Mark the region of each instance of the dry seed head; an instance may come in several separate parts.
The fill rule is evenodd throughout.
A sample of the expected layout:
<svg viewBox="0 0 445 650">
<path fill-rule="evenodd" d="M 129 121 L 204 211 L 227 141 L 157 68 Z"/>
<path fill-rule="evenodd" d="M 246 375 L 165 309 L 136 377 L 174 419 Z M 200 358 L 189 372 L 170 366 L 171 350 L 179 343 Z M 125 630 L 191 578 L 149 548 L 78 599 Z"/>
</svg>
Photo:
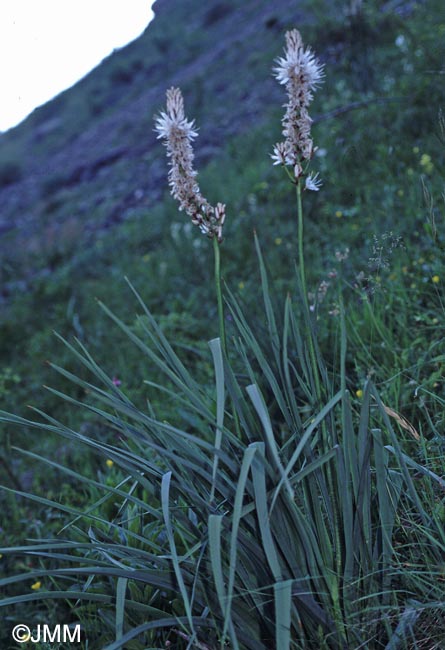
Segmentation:
<svg viewBox="0 0 445 650">
<path fill-rule="evenodd" d="M 324 79 L 323 66 L 315 57 L 310 48 L 304 48 L 301 36 L 297 29 L 286 32 L 285 56 L 276 60 L 277 65 L 274 69 L 275 76 L 279 83 L 285 85 L 288 97 L 285 114 L 282 120 L 284 141 L 275 145 L 272 157 L 274 164 L 280 164 L 292 166 L 301 174 L 301 164 L 311 159 L 315 151 L 311 137 L 311 126 L 312 122 L 307 109 L 313 98 L 313 93 Z M 315 189 L 313 186 L 306 189 Z"/>
<path fill-rule="evenodd" d="M 201 193 L 196 179 L 197 173 L 193 167 L 194 154 L 192 142 L 198 135 L 194 121 L 188 121 L 185 116 L 183 98 L 180 89 L 172 87 L 166 93 L 167 100 L 166 109 L 155 119 L 155 129 L 158 134 L 158 139 L 162 138 L 166 146 L 170 169 L 168 173 L 168 178 L 172 196 L 179 202 L 179 209 L 185 211 L 191 218 L 192 223 L 198 226 L 203 234 L 211 238 L 216 237 L 222 242 L 222 228 L 225 218 L 225 204 L 219 203 L 214 208 Z"/>
</svg>

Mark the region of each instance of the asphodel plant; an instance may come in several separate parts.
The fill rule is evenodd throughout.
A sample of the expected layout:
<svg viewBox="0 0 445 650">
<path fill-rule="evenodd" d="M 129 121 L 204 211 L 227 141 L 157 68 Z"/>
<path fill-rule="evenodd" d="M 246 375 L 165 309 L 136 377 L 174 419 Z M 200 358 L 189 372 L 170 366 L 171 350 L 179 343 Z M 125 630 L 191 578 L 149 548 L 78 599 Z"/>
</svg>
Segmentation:
<svg viewBox="0 0 445 650">
<path fill-rule="evenodd" d="M 278 82 L 285 86 L 288 98 L 285 104 L 285 113 L 282 119 L 284 141 L 275 144 L 272 156 L 274 165 L 282 165 L 291 181 L 296 186 L 297 208 L 297 237 L 299 278 L 303 305 L 303 315 L 307 326 L 307 338 L 311 365 L 312 365 L 317 401 L 321 402 L 321 387 L 316 350 L 316 341 L 310 323 L 310 315 L 304 253 L 304 228 L 302 194 L 305 190 L 318 191 L 322 184 L 318 174 L 309 171 L 310 164 L 316 150 L 311 135 L 312 120 L 308 111 L 309 106 L 313 99 L 313 93 L 323 80 L 324 75 L 323 66 L 315 56 L 310 47 L 304 47 L 301 35 L 298 30 L 294 29 L 285 34 L 286 44 L 283 57 L 277 58 L 274 74 Z"/>
<path fill-rule="evenodd" d="M 442 479 L 405 455 L 378 394 L 369 381 L 365 386 L 359 410 L 346 391 L 346 328 L 342 318 L 340 383 L 319 371 L 324 363 L 311 324 L 304 272 L 302 191 L 319 189 L 321 181 L 308 170 L 314 152 L 308 110 L 313 91 L 322 80 L 322 67 L 294 29 L 286 34 L 285 56 L 277 60 L 276 75 L 289 94 L 283 124 L 284 141 L 274 147 L 273 162 L 282 164 L 297 189 L 299 275 L 306 329 L 287 297 L 281 326 L 275 317 L 260 249 L 257 242 L 267 331 L 258 336 L 234 298 L 229 300 L 244 370 L 237 376 L 222 349 L 226 350 L 219 264 L 225 205 L 212 206 L 200 192 L 193 164 L 194 121 L 187 121 L 180 89 L 167 90 L 167 108 L 156 120 L 156 131 L 165 141 L 170 164 L 169 181 L 173 196 L 202 233 L 213 240 L 221 338 L 211 341 L 215 375 L 215 396 L 192 376 L 135 290 L 143 314 L 137 321 L 143 337 L 102 305 L 105 311 L 139 351 L 148 366 L 160 369 L 167 384 L 146 383 L 176 401 L 169 420 L 158 419 L 151 403 L 142 411 L 96 362 L 83 343 L 66 345 L 88 375 L 85 379 L 53 364 L 54 369 L 81 389 L 79 397 L 48 389 L 72 406 L 78 406 L 117 435 L 109 442 L 77 431 L 38 410 L 35 422 L 0 411 L 0 423 L 29 427 L 90 446 L 127 475 L 117 483 L 79 474 L 70 466 L 24 451 L 31 459 L 87 485 L 95 500 L 86 512 L 76 506 L 8 489 L 15 496 L 28 496 L 40 505 L 71 517 L 64 531 L 73 531 L 70 539 L 45 539 L 15 548 L 0 548 L 0 555 L 30 554 L 35 567 L 20 575 L 0 578 L 1 590 L 51 579 L 50 588 L 0 598 L 0 607 L 59 599 L 74 604 L 88 622 L 93 603 L 100 608 L 94 616 L 103 626 L 96 640 L 104 650 L 143 647 L 173 647 L 203 650 L 294 650 L 396 649 L 412 647 L 411 623 L 423 608 L 411 586 L 423 584 L 426 606 L 433 601 L 428 588 L 443 575 L 443 520 L 434 520 L 425 510 L 410 468 L 428 480 L 435 480 L 442 489 Z M 231 396 L 237 436 L 225 423 L 225 393 Z M 217 413 L 215 443 L 208 441 Z M 308 345 L 313 364 L 305 363 Z M 318 384 L 314 409 L 314 375 Z M 113 514 L 101 509 L 109 501 Z M 443 607 L 439 587 L 436 605 Z"/>
</svg>

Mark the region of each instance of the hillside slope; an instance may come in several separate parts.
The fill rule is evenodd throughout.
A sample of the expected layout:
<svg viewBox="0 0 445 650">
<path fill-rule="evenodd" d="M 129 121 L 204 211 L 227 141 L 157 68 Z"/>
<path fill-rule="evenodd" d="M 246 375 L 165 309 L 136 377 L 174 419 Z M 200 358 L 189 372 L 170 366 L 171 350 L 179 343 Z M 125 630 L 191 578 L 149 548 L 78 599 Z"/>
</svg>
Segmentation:
<svg viewBox="0 0 445 650">
<path fill-rule="evenodd" d="M 371 255 L 375 234 L 392 231 L 419 244 L 425 218 L 420 177 L 443 153 L 437 135 L 437 115 L 443 101 L 441 69 L 443 62 L 439 1 L 367 3 L 364 15 L 346 19 L 349 2 L 275 0 L 223 0 L 205 4 L 197 0 L 157 0 L 154 5 L 155 18 L 140 38 L 116 52 L 72 88 L 40 108 L 17 127 L 0 136 L 0 362 L 0 394 L 9 410 L 22 412 L 27 403 L 39 403 L 44 409 L 54 407 L 43 402 L 41 384 L 52 381 L 42 363 L 53 358 L 53 329 L 69 338 L 74 334 L 102 351 L 120 350 L 109 372 L 125 374 L 139 392 L 143 373 L 136 372 L 139 359 L 117 345 L 114 335 L 98 316 L 95 296 L 120 313 L 128 311 L 123 276 L 129 276 L 157 315 L 162 314 L 164 331 L 192 347 L 214 335 L 215 306 L 212 294 L 211 251 L 203 237 L 197 237 L 168 194 L 164 149 L 154 134 L 154 117 L 165 105 L 165 90 L 172 85 L 182 86 L 188 118 L 196 120 L 199 131 L 195 154 L 202 190 L 211 202 L 222 201 L 228 204 L 223 274 L 232 287 L 241 287 L 245 301 L 255 293 L 249 290 L 258 280 L 251 231 L 258 231 L 276 277 L 293 265 L 294 221 L 288 183 L 269 159 L 273 144 L 280 138 L 282 106 L 286 96 L 271 74 L 274 59 L 282 53 L 285 31 L 296 26 L 326 65 L 326 81 L 314 100 L 315 136 L 321 154 L 314 163 L 324 180 L 323 191 L 306 199 L 309 282 L 318 283 L 338 246 L 348 246 L 358 269 Z M 427 182 L 440 185 L 441 179 L 430 173 Z M 63 365 L 65 352 L 57 351 L 57 362 Z"/>
<path fill-rule="evenodd" d="M 197 118 L 202 127 L 198 163 L 206 162 L 231 137 L 264 120 L 272 106 L 281 104 L 282 95 L 271 78 L 270 63 L 280 49 L 284 28 L 303 22 L 298 3 L 280 0 L 272 4 L 266 0 L 252 0 L 241 3 L 231 0 L 212 4 L 174 0 L 159 0 L 154 4 L 155 18 L 140 38 L 112 55 L 76 85 L 34 112 L 26 121 L 0 137 L 0 253 L 2 261 L 2 293 L 4 297 L 26 285 L 40 269 L 54 247 L 54 265 L 59 262 L 60 239 L 74 239 L 78 247 L 87 246 L 97 232 L 131 217 L 135 209 L 149 209 L 163 194 L 165 187 L 165 167 L 162 152 L 153 132 L 153 116 L 163 106 L 165 89 L 171 85 L 181 85 L 186 95 L 188 112 Z M 13 168 L 13 175 L 1 171 Z"/>
</svg>

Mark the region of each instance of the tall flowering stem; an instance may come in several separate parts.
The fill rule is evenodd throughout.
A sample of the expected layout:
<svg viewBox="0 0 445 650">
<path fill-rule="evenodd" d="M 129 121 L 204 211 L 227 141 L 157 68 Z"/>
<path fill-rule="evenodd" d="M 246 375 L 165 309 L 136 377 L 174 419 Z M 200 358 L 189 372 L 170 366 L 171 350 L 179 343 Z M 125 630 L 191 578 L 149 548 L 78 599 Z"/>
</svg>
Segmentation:
<svg viewBox="0 0 445 650">
<path fill-rule="evenodd" d="M 304 296 L 305 306 L 308 310 L 307 286 L 304 263 L 303 234 L 302 189 L 318 191 L 321 185 L 318 175 L 308 174 L 307 169 L 316 149 L 311 136 L 311 128 L 312 120 L 307 109 L 313 98 L 313 93 L 324 79 L 323 67 L 315 57 L 310 48 L 304 48 L 300 33 L 295 29 L 285 33 L 286 45 L 283 57 L 277 59 L 274 74 L 279 83 L 285 86 L 288 98 L 285 107 L 285 112 L 282 122 L 284 140 L 275 145 L 272 157 L 274 163 L 284 166 L 288 175 L 297 188 L 298 238 L 298 259 L 302 289 Z"/>
<path fill-rule="evenodd" d="M 179 209 L 185 211 L 190 217 L 192 223 L 198 227 L 203 234 L 213 240 L 215 283 L 217 302 L 220 340 L 224 358 L 227 359 L 227 347 L 221 281 L 221 265 L 220 246 L 223 240 L 222 231 L 225 219 L 225 204 L 219 202 L 213 207 L 202 194 L 196 179 L 197 173 L 193 167 L 194 155 L 192 142 L 198 136 L 194 121 L 188 121 L 185 115 L 183 97 L 179 88 L 171 87 L 166 94 L 166 110 L 161 112 L 155 121 L 155 129 L 158 134 L 158 139 L 163 139 L 167 150 L 167 156 L 169 160 L 169 169 L 168 178 L 172 196 L 179 202 Z M 240 427 L 237 413 L 234 408 L 233 413 L 235 426 L 239 436 Z"/>
<path fill-rule="evenodd" d="M 297 191 L 297 209 L 298 231 L 298 265 L 305 309 L 308 314 L 309 312 L 308 292 L 305 269 L 304 246 L 304 221 L 303 216 L 302 195 L 301 184 L 297 181 L 296 189 Z"/>
<path fill-rule="evenodd" d="M 320 371 L 317 360 L 315 334 L 311 328 L 304 255 L 304 226 L 302 196 L 303 190 L 319 191 L 321 184 L 318 174 L 308 173 L 309 164 L 316 150 L 311 135 L 312 120 L 307 110 L 313 98 L 313 93 L 322 82 L 324 74 L 322 65 L 315 57 L 310 48 L 304 48 L 300 33 L 295 29 L 286 33 L 286 44 L 284 56 L 276 60 L 277 65 L 274 69 L 275 76 L 279 83 L 285 85 L 288 98 L 282 123 L 284 140 L 275 145 L 272 156 L 273 162 L 284 167 L 291 181 L 296 185 L 298 230 L 298 262 L 301 288 L 303 295 L 304 315 L 308 325 L 308 344 L 317 400 L 322 401 L 322 388 L 320 380 Z M 335 558 L 338 576 L 341 572 L 341 541 L 338 534 L 339 526 L 335 526 L 337 551 Z M 323 420 L 321 427 L 325 451 L 330 450 L 329 433 Z M 335 616 L 339 625 L 339 629 L 343 629 L 342 612 L 336 597 L 334 603 Z M 335 489 L 334 481 L 329 467 L 327 467 L 327 477 L 332 493 Z M 340 522 L 339 512 L 334 512 L 335 521 Z"/>
<path fill-rule="evenodd" d="M 220 244 L 217 238 L 213 238 L 214 246 L 214 258 L 215 280 L 215 284 L 217 300 L 219 328 L 220 334 L 221 344 L 224 356 L 227 358 L 227 347 L 225 327 L 223 304 L 221 281 L 220 256 Z"/>
<path fill-rule="evenodd" d="M 297 195 L 298 243 L 298 262 L 301 286 L 306 317 L 309 318 L 309 308 L 304 256 L 304 248 L 302 194 L 303 190 L 319 191 L 321 184 L 317 174 L 308 173 L 308 166 L 316 150 L 311 135 L 312 120 L 307 110 L 313 98 L 313 94 L 324 78 L 323 66 L 316 58 L 309 47 L 305 49 L 300 33 L 295 29 L 287 32 L 285 36 L 286 44 L 283 57 L 277 59 L 274 74 L 278 82 L 285 86 L 288 98 L 282 123 L 284 140 L 275 145 L 272 156 L 273 163 L 284 167 L 291 181 L 296 185 Z M 318 374 L 315 353 L 312 343 L 311 355 L 316 379 Z"/>
</svg>

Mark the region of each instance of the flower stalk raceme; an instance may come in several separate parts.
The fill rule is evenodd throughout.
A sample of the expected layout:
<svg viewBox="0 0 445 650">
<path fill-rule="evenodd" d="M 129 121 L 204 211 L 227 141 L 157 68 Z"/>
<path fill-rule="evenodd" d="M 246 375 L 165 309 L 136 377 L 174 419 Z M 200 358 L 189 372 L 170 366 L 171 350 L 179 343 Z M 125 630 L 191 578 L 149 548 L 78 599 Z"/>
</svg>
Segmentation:
<svg viewBox="0 0 445 650">
<path fill-rule="evenodd" d="M 316 149 L 313 144 L 311 133 L 312 120 L 309 115 L 308 107 L 313 98 L 313 92 L 318 88 L 324 77 L 323 66 L 308 47 L 305 48 L 299 31 L 295 29 L 287 32 L 285 36 L 286 44 L 284 56 L 277 59 L 274 74 L 279 83 L 285 85 L 288 98 L 285 108 L 285 114 L 282 120 L 284 141 L 277 143 L 274 147 L 272 158 L 274 165 L 281 164 L 286 168 L 291 166 L 293 173 L 286 169 L 287 173 L 297 187 L 298 237 L 298 258 L 303 299 L 307 312 L 309 309 L 304 262 L 302 194 L 303 190 L 319 191 L 322 183 L 318 174 L 307 173 L 307 169 Z"/>
<path fill-rule="evenodd" d="M 220 336 L 223 352 L 227 357 L 227 349 L 221 285 L 220 252 L 220 245 L 222 241 L 222 230 L 225 219 L 225 204 L 219 202 L 213 207 L 202 194 L 196 179 L 197 173 L 193 167 L 194 154 L 192 144 L 198 134 L 196 129 L 194 120 L 188 121 L 185 115 L 183 97 L 180 88 L 171 87 L 166 94 L 166 109 L 155 119 L 155 129 L 158 134 L 158 139 L 164 139 L 170 166 L 168 179 L 172 196 L 179 202 L 179 209 L 185 211 L 191 218 L 192 223 L 198 226 L 201 232 L 213 240 L 214 244 L 215 268 L 215 280 Z"/>
<path fill-rule="evenodd" d="M 286 33 L 286 41 L 285 56 L 277 59 L 274 71 L 276 79 L 286 87 L 288 97 L 285 114 L 282 120 L 284 141 L 276 144 L 272 156 L 274 164 L 282 164 L 296 188 L 298 232 L 298 264 L 309 355 L 314 380 L 315 396 L 318 403 L 322 403 L 323 382 L 316 352 L 317 343 L 315 331 L 311 323 L 311 316 L 308 296 L 304 254 L 303 213 L 302 194 L 303 190 L 319 191 L 321 184 L 318 174 L 308 173 L 307 169 L 316 150 L 311 137 L 311 128 L 312 120 L 309 115 L 308 107 L 313 98 L 313 94 L 324 78 L 323 66 L 315 57 L 310 48 L 304 48 L 300 33 L 295 29 Z M 331 443 L 325 420 L 321 424 L 321 439 L 325 452 L 330 449 Z M 344 623 L 341 609 L 337 601 L 334 606 L 334 617 L 339 629 L 344 634 Z M 332 494 L 335 490 L 334 481 L 330 468 L 327 468 L 327 483 Z M 338 576 L 341 571 L 341 558 L 338 552 L 335 559 Z M 339 526 L 336 526 L 336 547 L 340 548 Z M 337 523 L 341 520 L 338 511 L 335 507 L 333 516 Z M 292 171 L 286 168 L 291 167 Z"/>
<path fill-rule="evenodd" d="M 308 107 L 313 98 L 313 93 L 321 83 L 324 75 L 323 66 L 315 57 L 310 48 L 304 48 L 301 36 L 297 29 L 286 32 L 286 41 L 285 56 L 276 60 L 277 65 L 274 69 L 274 74 L 279 83 L 285 85 L 288 97 L 285 114 L 282 120 L 284 141 L 276 144 L 272 156 L 274 163 L 292 167 L 295 179 L 299 178 L 304 175 L 307 164 L 312 158 L 315 150 L 311 136 L 311 127 L 312 121 L 308 112 Z M 306 180 L 306 188 L 317 191 L 321 185 L 320 181 L 310 175 Z"/>
<path fill-rule="evenodd" d="M 158 134 L 158 139 L 164 139 L 170 166 L 168 178 L 172 196 L 179 202 L 179 209 L 185 211 L 191 218 L 192 223 L 200 228 L 201 232 L 211 238 L 216 238 L 220 244 L 222 240 L 222 229 L 225 219 L 225 204 L 219 203 L 213 207 L 202 194 L 196 180 L 197 174 L 193 167 L 194 154 L 192 144 L 198 133 L 195 126 L 194 120 L 188 121 L 185 116 L 183 96 L 179 88 L 171 87 L 166 94 L 167 99 L 165 112 L 161 112 L 155 122 L 155 129 Z"/>
<path fill-rule="evenodd" d="M 276 144 L 272 155 L 273 165 L 281 164 L 296 187 L 297 200 L 298 246 L 298 263 L 305 318 L 309 326 L 310 314 L 305 267 L 304 248 L 302 191 L 307 190 L 318 191 L 322 184 L 318 174 L 308 173 L 307 169 L 316 150 L 311 135 L 312 120 L 309 115 L 308 108 L 313 98 L 313 92 L 318 88 L 324 77 L 323 66 L 308 47 L 304 47 L 300 33 L 295 29 L 287 32 L 285 36 L 286 44 L 284 56 L 277 59 L 274 74 L 279 83 L 285 85 L 288 98 L 282 123 L 284 140 Z M 309 351 L 316 381 L 317 398 L 321 398 L 318 367 L 315 351 L 315 344 L 311 335 L 309 335 Z"/>
</svg>

